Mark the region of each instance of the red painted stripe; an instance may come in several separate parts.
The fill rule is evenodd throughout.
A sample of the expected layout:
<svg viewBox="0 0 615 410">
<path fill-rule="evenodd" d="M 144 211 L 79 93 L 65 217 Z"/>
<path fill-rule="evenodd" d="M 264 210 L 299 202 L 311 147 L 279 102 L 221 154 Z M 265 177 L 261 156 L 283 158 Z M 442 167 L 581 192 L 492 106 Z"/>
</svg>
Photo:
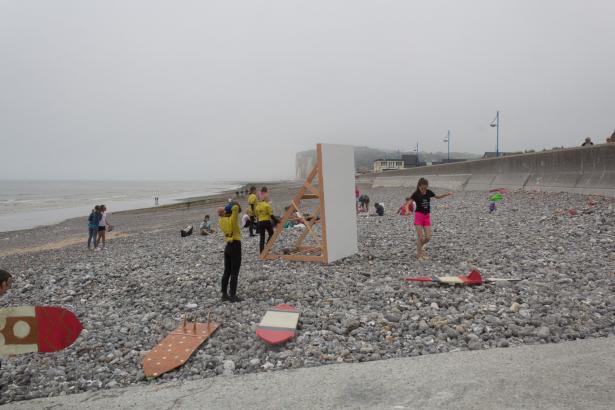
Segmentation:
<svg viewBox="0 0 615 410">
<path fill-rule="evenodd" d="M 268 344 L 275 345 L 284 343 L 294 338 L 295 334 L 295 331 L 281 330 L 282 331 L 266 329 L 258 328 L 256 331 L 256 335 Z"/>
</svg>

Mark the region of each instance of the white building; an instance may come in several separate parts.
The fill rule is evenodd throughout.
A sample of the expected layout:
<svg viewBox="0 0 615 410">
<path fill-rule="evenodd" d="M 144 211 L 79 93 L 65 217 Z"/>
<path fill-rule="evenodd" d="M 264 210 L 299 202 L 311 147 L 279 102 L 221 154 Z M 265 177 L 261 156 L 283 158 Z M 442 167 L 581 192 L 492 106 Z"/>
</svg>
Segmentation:
<svg viewBox="0 0 615 410">
<path fill-rule="evenodd" d="M 373 172 L 377 173 L 378 172 L 389 170 L 404 169 L 404 161 L 400 159 L 380 159 L 373 162 Z"/>
</svg>

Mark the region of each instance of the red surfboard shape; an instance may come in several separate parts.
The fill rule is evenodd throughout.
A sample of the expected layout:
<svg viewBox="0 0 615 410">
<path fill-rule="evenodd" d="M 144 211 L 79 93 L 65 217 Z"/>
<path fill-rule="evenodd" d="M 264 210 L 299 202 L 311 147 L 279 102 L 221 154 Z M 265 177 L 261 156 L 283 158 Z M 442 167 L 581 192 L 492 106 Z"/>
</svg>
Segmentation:
<svg viewBox="0 0 615 410">
<path fill-rule="evenodd" d="M 300 314 L 300 312 L 291 305 L 284 304 L 280 304 L 271 309 L 266 312 L 256 330 L 256 335 L 265 342 L 271 345 L 277 345 L 282 344 L 294 338 L 296 334 L 296 330 Z"/>
<path fill-rule="evenodd" d="M 71 345 L 77 338 L 83 329 L 81 323 L 74 313 L 61 307 L 41 306 L 19 306 L 21 307 L 0 308 L 0 355 L 29 353 L 34 352 L 53 352 L 61 350 Z"/>
<path fill-rule="evenodd" d="M 480 285 L 484 283 L 509 282 L 520 281 L 523 279 L 517 278 L 483 278 L 478 270 L 472 270 L 469 275 L 465 276 L 464 275 L 439 277 L 434 276 L 432 277 L 410 277 L 403 279 L 407 282 L 429 282 L 441 284 L 454 285 L 458 284 L 461 285 Z"/>
</svg>

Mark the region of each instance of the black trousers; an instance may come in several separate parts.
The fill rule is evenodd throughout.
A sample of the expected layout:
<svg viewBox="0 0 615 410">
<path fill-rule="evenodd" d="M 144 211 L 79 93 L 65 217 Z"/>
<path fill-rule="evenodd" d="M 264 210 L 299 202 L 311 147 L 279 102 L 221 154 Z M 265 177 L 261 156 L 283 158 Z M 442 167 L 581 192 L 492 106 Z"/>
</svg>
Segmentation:
<svg viewBox="0 0 615 410">
<path fill-rule="evenodd" d="M 224 252 L 224 273 L 222 279 L 222 293 L 227 294 L 231 296 L 235 296 L 237 291 L 238 279 L 242 256 L 241 251 L 241 241 L 233 241 L 226 244 Z M 230 278 L 230 292 L 226 293 L 229 283 Z"/>
<path fill-rule="evenodd" d="M 259 246 L 260 252 L 261 254 L 263 250 L 265 245 L 265 232 L 269 233 L 268 234 L 268 236 L 267 243 L 271 238 L 273 234 L 273 229 L 271 221 L 270 220 L 268 221 L 259 221 L 258 224 L 258 228 L 260 235 L 260 241 Z"/>
<path fill-rule="evenodd" d="M 255 216 L 250 216 L 249 229 L 249 235 L 252 236 L 254 235 L 254 228 L 256 227 L 257 232 L 258 234 L 258 228 L 256 225 L 255 218 Z"/>
</svg>

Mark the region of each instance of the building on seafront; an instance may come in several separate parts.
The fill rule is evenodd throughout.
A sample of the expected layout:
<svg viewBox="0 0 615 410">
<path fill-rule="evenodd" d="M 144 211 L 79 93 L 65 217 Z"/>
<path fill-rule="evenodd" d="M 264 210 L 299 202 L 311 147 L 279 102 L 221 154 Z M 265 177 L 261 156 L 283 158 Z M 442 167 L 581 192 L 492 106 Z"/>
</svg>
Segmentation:
<svg viewBox="0 0 615 410">
<path fill-rule="evenodd" d="M 401 159 L 378 159 L 373 162 L 373 172 L 380 172 L 390 170 L 404 169 L 404 161 Z"/>
</svg>

